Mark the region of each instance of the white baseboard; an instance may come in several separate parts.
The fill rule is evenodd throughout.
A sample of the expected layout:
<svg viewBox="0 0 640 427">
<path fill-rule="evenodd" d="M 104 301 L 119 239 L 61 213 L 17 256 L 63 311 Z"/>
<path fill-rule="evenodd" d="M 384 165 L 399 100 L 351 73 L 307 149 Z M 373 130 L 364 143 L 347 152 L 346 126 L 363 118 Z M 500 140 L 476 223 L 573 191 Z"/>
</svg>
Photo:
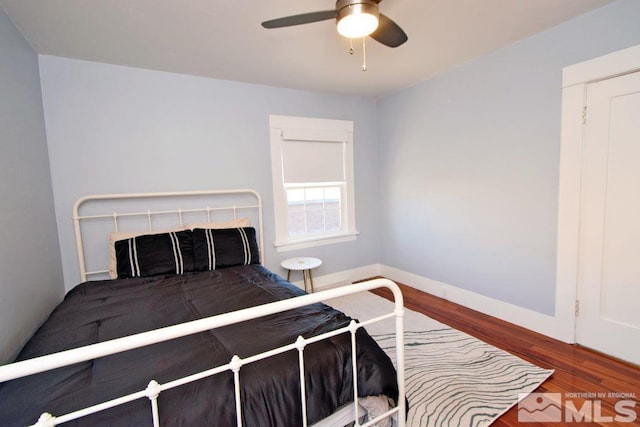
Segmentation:
<svg viewBox="0 0 640 427">
<path fill-rule="evenodd" d="M 512 304 L 484 296 L 473 292 L 384 265 L 380 265 L 380 275 L 395 281 L 480 312 L 562 341 L 568 343 L 575 342 L 574 338 L 573 327 L 560 319 Z"/>
<path fill-rule="evenodd" d="M 380 264 L 374 264 L 372 265 L 364 266 L 349 270 L 313 277 L 314 286 L 314 290 L 325 290 L 350 284 L 356 281 L 371 277 L 380 276 Z M 304 284 L 302 280 L 292 281 L 297 286 L 304 290 Z"/>
<path fill-rule="evenodd" d="M 345 285 L 360 280 L 377 276 L 381 276 L 466 307 L 559 340 L 568 343 L 575 343 L 572 325 L 558 317 L 551 316 L 495 299 L 454 286 L 388 266 L 380 264 L 373 264 L 353 269 L 314 277 L 314 290 L 323 290 Z M 303 281 L 296 281 L 296 285 L 303 288 Z"/>
</svg>

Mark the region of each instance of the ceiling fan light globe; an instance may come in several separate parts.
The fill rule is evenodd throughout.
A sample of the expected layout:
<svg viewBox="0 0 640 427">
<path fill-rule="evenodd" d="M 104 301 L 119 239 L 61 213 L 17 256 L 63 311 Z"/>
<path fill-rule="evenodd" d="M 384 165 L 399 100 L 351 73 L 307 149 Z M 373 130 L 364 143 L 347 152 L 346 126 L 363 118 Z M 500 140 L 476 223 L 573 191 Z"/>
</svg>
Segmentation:
<svg viewBox="0 0 640 427">
<path fill-rule="evenodd" d="M 360 2 L 353 0 L 338 10 L 337 17 L 337 30 L 342 36 L 350 38 L 361 38 L 369 35 L 377 29 L 379 21 L 379 14 L 377 4 L 369 0 L 365 0 Z"/>
<path fill-rule="evenodd" d="M 369 14 L 361 13 L 363 14 L 350 15 L 342 19 L 337 26 L 338 31 L 342 36 L 350 38 L 361 38 L 369 35 L 375 31 L 378 26 L 378 18 Z"/>
</svg>

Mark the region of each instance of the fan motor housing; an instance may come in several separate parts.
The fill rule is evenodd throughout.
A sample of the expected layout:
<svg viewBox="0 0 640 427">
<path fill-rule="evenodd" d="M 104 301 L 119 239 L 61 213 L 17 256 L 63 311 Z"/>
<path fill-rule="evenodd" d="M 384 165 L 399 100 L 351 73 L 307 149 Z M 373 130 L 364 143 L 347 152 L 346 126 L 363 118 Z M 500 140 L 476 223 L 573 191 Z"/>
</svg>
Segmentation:
<svg viewBox="0 0 640 427">
<path fill-rule="evenodd" d="M 336 22 L 338 22 L 343 18 L 348 15 L 360 13 L 365 13 L 379 17 L 378 5 L 376 1 L 372 0 L 338 0 L 336 3 Z"/>
</svg>

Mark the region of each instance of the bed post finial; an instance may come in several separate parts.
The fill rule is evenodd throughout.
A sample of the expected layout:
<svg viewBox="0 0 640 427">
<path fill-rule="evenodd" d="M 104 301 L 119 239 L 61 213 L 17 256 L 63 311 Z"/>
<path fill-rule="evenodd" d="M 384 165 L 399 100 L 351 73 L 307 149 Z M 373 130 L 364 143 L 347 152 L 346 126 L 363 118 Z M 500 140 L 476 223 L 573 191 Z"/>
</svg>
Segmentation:
<svg viewBox="0 0 640 427">
<path fill-rule="evenodd" d="M 36 427 L 54 427 L 55 425 L 55 418 L 52 414 L 45 412 L 39 418 L 36 424 L 33 425 Z"/>
<path fill-rule="evenodd" d="M 145 391 L 148 398 L 150 399 L 152 407 L 152 411 L 153 427 L 159 427 L 160 424 L 159 419 L 159 413 L 157 399 L 161 391 L 161 387 L 157 381 L 151 380 L 148 385 Z"/>
</svg>

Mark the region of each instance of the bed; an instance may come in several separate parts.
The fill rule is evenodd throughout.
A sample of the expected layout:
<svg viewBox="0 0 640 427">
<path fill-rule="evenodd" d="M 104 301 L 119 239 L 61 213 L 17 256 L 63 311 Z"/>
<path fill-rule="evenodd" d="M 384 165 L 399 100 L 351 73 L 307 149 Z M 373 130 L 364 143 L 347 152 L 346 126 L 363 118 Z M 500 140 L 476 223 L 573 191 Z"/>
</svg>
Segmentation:
<svg viewBox="0 0 640 427">
<path fill-rule="evenodd" d="M 395 283 L 381 279 L 308 295 L 264 267 L 261 196 L 250 190 L 226 191 L 93 196 L 80 199 L 73 210 L 81 284 L 73 288 L 25 346 L 14 363 L 0 367 L 0 425 L 28 425 L 40 420 L 40 425 L 162 425 L 277 426 L 342 425 L 353 421 L 358 425 L 404 425 L 404 359 L 399 356 L 395 366 L 363 328 L 369 323 L 396 317 L 397 347 L 402 354 L 402 297 Z M 359 323 L 322 302 L 333 298 L 382 286 L 390 288 L 396 297 L 396 310 Z M 108 268 L 91 268 L 110 258 Z M 120 211 L 111 210 L 114 203 L 123 205 Z M 106 245 L 105 229 L 113 244 Z M 222 214 L 230 214 L 230 219 L 220 219 Z"/>
</svg>

